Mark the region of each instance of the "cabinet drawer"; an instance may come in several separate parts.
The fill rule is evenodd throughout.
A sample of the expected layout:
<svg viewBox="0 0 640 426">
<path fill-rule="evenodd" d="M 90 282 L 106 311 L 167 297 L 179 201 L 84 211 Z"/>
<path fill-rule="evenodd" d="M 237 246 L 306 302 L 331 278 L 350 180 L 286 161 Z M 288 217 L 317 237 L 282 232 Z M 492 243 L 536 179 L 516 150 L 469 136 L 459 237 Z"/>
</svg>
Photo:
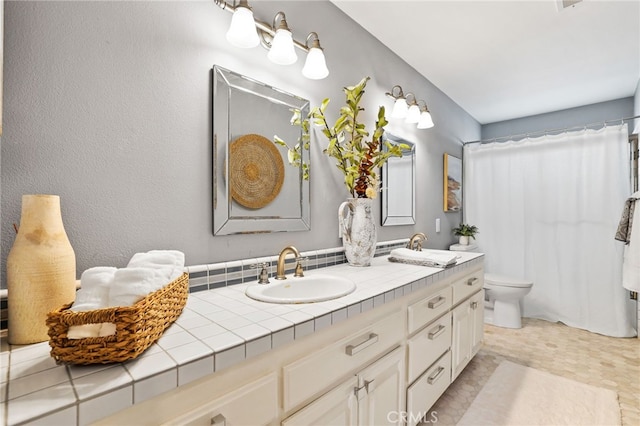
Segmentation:
<svg viewBox="0 0 640 426">
<path fill-rule="evenodd" d="M 450 348 L 452 332 L 451 317 L 451 312 L 443 316 L 419 332 L 408 341 L 409 362 L 408 363 L 408 380 L 410 384 L 422 373 L 435 361 Z"/>
<path fill-rule="evenodd" d="M 482 270 L 478 270 L 462 278 L 455 281 L 452 286 L 453 290 L 453 306 L 469 296 L 483 288 L 484 280 L 484 276 Z"/>
<path fill-rule="evenodd" d="M 284 411 L 288 412 L 314 395 L 322 392 L 330 385 L 348 373 L 365 365 L 399 342 L 403 335 L 404 319 L 403 312 L 399 311 L 373 324 L 314 353 L 283 367 L 284 393 Z"/>
<path fill-rule="evenodd" d="M 274 372 L 262 378 L 256 380 L 229 392 L 225 395 L 197 409 L 186 413 L 163 424 L 172 425 L 206 426 L 213 425 L 263 425 L 272 424 L 278 417 L 278 392 L 277 377 Z"/>
<path fill-rule="evenodd" d="M 436 293 L 410 305 L 408 308 L 408 332 L 411 334 L 449 310 L 452 305 L 452 290 L 450 286 L 448 286 Z"/>
<path fill-rule="evenodd" d="M 450 352 L 448 352 L 442 357 L 414 383 L 407 389 L 407 422 L 408 426 L 415 426 L 423 416 L 427 420 L 431 419 L 430 415 L 428 411 L 447 388 L 450 383 L 450 375 L 451 363 Z"/>
</svg>

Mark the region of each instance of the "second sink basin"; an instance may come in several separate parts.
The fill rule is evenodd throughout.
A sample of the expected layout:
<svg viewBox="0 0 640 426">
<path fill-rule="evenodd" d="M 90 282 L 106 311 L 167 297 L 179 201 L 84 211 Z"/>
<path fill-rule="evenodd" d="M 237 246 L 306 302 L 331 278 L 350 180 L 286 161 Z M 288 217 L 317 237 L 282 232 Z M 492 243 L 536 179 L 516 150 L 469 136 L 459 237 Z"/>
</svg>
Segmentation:
<svg viewBox="0 0 640 426">
<path fill-rule="evenodd" d="M 347 295 L 354 291 L 356 287 L 355 283 L 348 279 L 336 276 L 317 274 L 301 277 L 289 277 L 285 280 L 279 280 L 271 279 L 271 283 L 267 284 L 261 284 L 249 285 L 245 292 L 247 296 L 257 300 L 272 303 L 304 303 L 317 302 L 334 299 Z"/>
</svg>

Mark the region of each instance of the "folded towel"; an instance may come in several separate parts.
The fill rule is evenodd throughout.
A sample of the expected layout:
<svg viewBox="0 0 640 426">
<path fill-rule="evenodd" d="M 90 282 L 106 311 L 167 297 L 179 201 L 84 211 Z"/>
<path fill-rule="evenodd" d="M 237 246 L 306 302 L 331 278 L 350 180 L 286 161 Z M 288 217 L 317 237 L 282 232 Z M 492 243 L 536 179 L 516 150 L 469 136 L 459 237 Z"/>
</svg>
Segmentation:
<svg viewBox="0 0 640 426">
<path fill-rule="evenodd" d="M 116 334 L 116 325 L 113 323 L 101 323 L 100 331 L 99 332 L 99 336 L 102 337 L 108 336 Z"/>
<path fill-rule="evenodd" d="M 417 251 L 406 248 L 398 248 L 391 251 L 388 260 L 392 262 L 415 264 L 417 265 L 443 268 L 450 267 L 456 264 L 459 255 L 453 253 L 449 253 L 444 251 L 441 253 L 428 250 L 426 251 Z"/>
<path fill-rule="evenodd" d="M 67 333 L 67 339 L 78 339 L 94 337 L 103 337 L 111 335 L 114 335 L 116 331 L 116 327 L 114 323 L 98 323 L 94 324 L 89 324 L 70 326 Z"/>
<path fill-rule="evenodd" d="M 167 267 L 183 269 L 185 260 L 184 255 L 182 252 L 175 250 L 152 250 L 145 253 L 136 253 L 130 260 L 127 267 L 156 267 L 163 268 Z"/>
<path fill-rule="evenodd" d="M 113 267 L 94 267 L 84 271 L 81 276 L 81 287 L 76 293 L 75 301 L 69 310 L 78 312 L 94 310 L 103 308 L 107 306 L 109 295 L 109 290 L 114 278 L 117 268 Z"/>
<path fill-rule="evenodd" d="M 174 272 L 174 268 L 167 267 L 163 268 L 137 267 L 127 267 L 116 271 L 113 283 L 110 289 L 108 307 L 121 306 L 131 306 L 149 294 L 160 289 L 165 285 L 169 283 L 169 279 Z"/>
</svg>

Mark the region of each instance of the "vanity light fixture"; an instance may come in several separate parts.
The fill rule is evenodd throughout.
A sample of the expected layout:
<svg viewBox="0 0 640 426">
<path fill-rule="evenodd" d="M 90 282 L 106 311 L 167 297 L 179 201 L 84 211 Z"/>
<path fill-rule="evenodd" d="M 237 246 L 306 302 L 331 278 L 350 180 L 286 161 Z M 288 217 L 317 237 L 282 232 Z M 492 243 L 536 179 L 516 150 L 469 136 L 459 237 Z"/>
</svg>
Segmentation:
<svg viewBox="0 0 640 426">
<path fill-rule="evenodd" d="M 295 52 L 292 33 L 288 26 L 284 12 L 279 11 L 274 18 L 272 28 L 276 28 L 275 33 L 271 42 L 271 46 L 267 55 L 268 59 L 277 64 L 282 65 L 289 65 L 295 63 L 297 60 L 297 56 Z M 279 23 L 276 27 L 277 18 L 280 18 Z"/>
<path fill-rule="evenodd" d="M 294 39 L 291 31 L 288 26 L 284 12 L 279 11 L 274 17 L 272 26 L 255 18 L 252 11 L 248 4 L 248 0 L 239 0 L 237 5 L 235 0 L 231 4 L 224 0 L 213 0 L 215 4 L 222 9 L 233 13 L 232 21 L 227 34 L 227 40 L 237 47 L 250 48 L 260 44 L 269 50 L 267 56 L 272 62 L 282 65 L 289 65 L 295 63 L 297 59 L 295 48 L 302 50 L 308 54 L 302 72 L 305 77 L 312 79 L 323 79 L 329 74 L 323 50 L 320 46 L 318 34 L 312 31 L 308 36 L 304 44 Z"/>
<path fill-rule="evenodd" d="M 251 8 L 248 5 L 247 0 L 240 0 L 239 5 L 234 9 L 232 20 L 226 35 L 227 40 L 236 47 L 245 48 L 249 48 L 256 47 L 260 42 L 256 27 L 256 25 Z"/>
<path fill-rule="evenodd" d="M 394 105 L 392 110 L 391 117 L 396 118 L 405 118 L 408 111 L 408 107 L 405 96 L 400 85 L 393 86 L 391 93 L 390 91 L 385 94 L 395 99 Z"/>
<path fill-rule="evenodd" d="M 418 122 L 420 117 L 420 109 L 413 93 L 408 93 L 406 97 L 407 99 L 407 104 L 409 105 L 407 114 L 405 118 L 405 122 L 410 124 L 414 124 Z"/>
<path fill-rule="evenodd" d="M 433 127 L 434 125 L 432 118 L 425 101 L 421 100 L 417 100 L 414 94 L 409 92 L 405 95 L 401 86 L 396 85 L 392 87 L 391 92 L 385 92 L 386 95 L 394 99 L 394 104 L 391 116 L 393 118 L 405 119 L 405 123 L 416 124 L 418 129 L 427 129 Z"/>
<path fill-rule="evenodd" d="M 419 120 L 417 124 L 417 129 L 426 129 L 430 128 L 434 126 L 433 120 L 425 102 L 421 100 L 422 101 L 418 101 L 419 106 L 421 111 Z M 419 104 L 422 102 L 422 105 Z"/>
<path fill-rule="evenodd" d="M 326 65 L 326 62 L 322 47 L 321 47 L 317 33 L 311 32 L 307 37 L 305 44 L 309 50 L 307 56 L 302 72 L 304 76 L 310 79 L 323 79 L 328 76 L 329 71 Z M 311 39 L 311 46 L 309 46 L 309 42 Z"/>
</svg>

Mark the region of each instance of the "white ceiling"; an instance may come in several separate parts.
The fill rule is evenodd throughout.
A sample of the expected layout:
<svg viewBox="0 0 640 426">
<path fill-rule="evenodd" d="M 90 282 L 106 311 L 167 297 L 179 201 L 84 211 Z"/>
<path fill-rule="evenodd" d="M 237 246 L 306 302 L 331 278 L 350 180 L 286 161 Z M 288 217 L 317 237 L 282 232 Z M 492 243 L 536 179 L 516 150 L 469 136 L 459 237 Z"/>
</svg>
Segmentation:
<svg viewBox="0 0 640 426">
<path fill-rule="evenodd" d="M 640 77 L 640 0 L 584 0 L 572 7 L 560 10 L 556 0 L 439 1 L 429 0 L 400 1 L 352 0 L 330 0 L 338 7 L 429 80 L 482 124 L 500 121 L 633 96 Z"/>
</svg>

